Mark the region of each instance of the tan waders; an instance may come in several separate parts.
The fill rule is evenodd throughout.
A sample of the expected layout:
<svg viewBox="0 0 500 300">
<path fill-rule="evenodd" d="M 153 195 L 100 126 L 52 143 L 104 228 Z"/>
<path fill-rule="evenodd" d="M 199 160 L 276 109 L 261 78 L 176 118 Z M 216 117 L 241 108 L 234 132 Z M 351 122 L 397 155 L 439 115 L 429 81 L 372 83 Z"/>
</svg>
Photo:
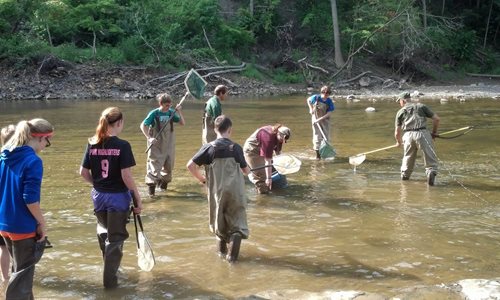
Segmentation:
<svg viewBox="0 0 500 300">
<path fill-rule="evenodd" d="M 265 168 L 260 169 L 252 171 L 249 176 L 249 179 L 255 186 L 257 193 L 261 194 L 265 194 L 269 193 L 269 188 L 266 184 L 266 177 L 267 177 Z M 245 152 L 244 155 L 246 161 L 250 168 L 253 168 L 265 165 L 265 161 L 264 157 L 254 153 L 256 151 L 251 151 L 249 152 Z"/>
<path fill-rule="evenodd" d="M 213 141 L 217 139 L 217 136 L 215 132 L 214 126 L 214 122 L 213 118 L 205 113 L 205 114 L 202 121 L 202 144 L 206 144 Z"/>
<path fill-rule="evenodd" d="M 317 126 L 320 126 L 326 138 L 328 139 L 330 135 L 330 118 L 326 118 L 317 123 L 312 125 L 313 133 L 313 150 L 316 150 L 317 158 L 320 159 L 319 153 L 320 145 L 323 140 L 323 136 Z M 328 106 L 326 103 L 322 103 L 318 101 L 314 105 L 314 113 L 316 118 L 320 118 L 327 113 Z"/>
<path fill-rule="evenodd" d="M 102 252 L 104 262 L 103 281 L 104 288 L 115 288 L 118 284 L 117 274 L 123 255 L 123 246 L 124 242 L 129 236 L 126 227 L 128 220 L 129 212 L 96 212 L 95 214 L 97 218 L 97 236 L 100 248 Z"/>
<path fill-rule="evenodd" d="M 152 145 L 148 153 L 147 164 L 147 173 L 145 177 L 145 181 L 148 186 L 150 195 L 154 195 L 155 187 L 158 186 L 163 189 L 167 189 L 167 184 L 172 181 L 172 172 L 174 167 L 175 157 L 175 135 L 172 120 L 161 132 L 159 137 L 157 137 L 157 142 Z M 156 127 L 150 129 L 150 135 L 155 137 L 159 129 Z M 159 127 L 163 126 L 165 123 L 161 123 Z"/>
<path fill-rule="evenodd" d="M 226 258 L 230 261 L 235 261 L 238 257 L 240 244 L 242 238 L 248 238 L 249 232 L 247 223 L 246 208 L 247 203 L 244 186 L 244 178 L 239 165 L 232 156 L 228 158 L 217 158 L 207 167 L 207 179 L 209 210 L 209 222 L 210 230 L 216 235 L 217 241 L 217 249 L 221 255 L 227 254 Z"/>
</svg>

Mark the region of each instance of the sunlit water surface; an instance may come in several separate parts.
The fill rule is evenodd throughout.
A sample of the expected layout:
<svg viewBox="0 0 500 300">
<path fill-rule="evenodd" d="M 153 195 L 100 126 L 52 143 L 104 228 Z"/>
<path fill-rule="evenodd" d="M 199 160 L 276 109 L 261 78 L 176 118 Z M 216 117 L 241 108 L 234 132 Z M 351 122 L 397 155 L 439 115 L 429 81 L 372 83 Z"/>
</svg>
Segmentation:
<svg viewBox="0 0 500 300">
<path fill-rule="evenodd" d="M 398 107 L 393 101 L 346 103 L 344 99 L 337 101 L 333 119 L 332 139 L 338 155 L 334 162 L 312 161 L 310 121 L 304 97 L 278 97 L 269 99 L 231 99 L 223 104 L 224 112 L 234 120 L 233 140 L 241 144 L 259 126 L 281 122 L 292 128 L 292 138 L 283 151 L 295 155 L 303 161 L 300 172 L 288 176 L 289 188 L 266 195 L 256 195 L 251 185 L 247 183 L 248 218 L 251 235 L 242 245 L 240 261 L 231 266 L 216 255 L 214 239 L 209 233 L 205 191 L 187 172 L 184 165 L 200 146 L 202 102 L 190 101 L 183 106 L 187 124 L 175 129 L 177 135 L 175 177 L 167 192 L 146 200 L 143 216 L 146 231 L 154 247 L 157 264 L 151 273 L 138 270 L 133 225 L 128 226 L 131 236 L 125 245 L 120 289 L 104 292 L 101 281 L 102 261 L 95 235 L 95 219 L 89 194 L 90 188 L 77 173 L 87 138 L 93 134 L 100 112 L 108 106 L 119 106 L 125 114 L 125 129 L 121 137 L 131 142 L 137 163 L 132 172 L 143 196 L 147 194 L 143 181 L 145 169 L 145 139 L 139 129 L 140 122 L 155 105 L 153 100 L 140 102 L 96 101 L 0 102 L 0 126 L 35 117 L 44 117 L 55 125 L 56 133 L 51 146 L 42 153 L 45 169 L 41 202 L 49 225 L 49 236 L 54 247 L 48 250 L 37 267 L 34 290 L 37 298 L 99 299 L 110 298 L 136 299 L 181 298 L 235 298 L 266 290 L 295 289 L 318 292 L 328 289 L 365 291 L 393 295 L 402 287 L 448 283 L 467 278 L 494 278 L 500 274 L 499 204 L 500 110 L 498 101 L 477 99 L 469 102 L 428 103 L 441 117 L 441 132 L 471 125 L 477 126 L 470 134 L 451 140 L 436 139 L 436 151 L 442 166 L 435 187 L 427 187 L 420 154 L 411 182 L 401 182 L 399 176 L 401 148 L 370 154 L 355 172 L 347 160 L 349 156 L 393 144 L 393 122 Z M 377 113 L 365 113 L 367 106 L 376 107 Z"/>
</svg>

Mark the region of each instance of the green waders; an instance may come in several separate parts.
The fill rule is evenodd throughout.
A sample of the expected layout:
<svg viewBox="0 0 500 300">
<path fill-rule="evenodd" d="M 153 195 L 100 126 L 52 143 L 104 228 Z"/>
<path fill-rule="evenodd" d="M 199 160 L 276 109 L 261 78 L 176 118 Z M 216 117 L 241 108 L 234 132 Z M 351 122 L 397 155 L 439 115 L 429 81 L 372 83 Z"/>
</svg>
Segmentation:
<svg viewBox="0 0 500 300">
<path fill-rule="evenodd" d="M 145 183 L 149 186 L 154 186 L 158 185 L 166 187 L 167 184 L 172 181 L 172 172 L 174 167 L 175 157 L 175 135 L 172 121 L 161 132 L 156 143 L 152 145 L 150 151 L 148 152 L 147 165 L 147 173 L 145 177 Z M 159 130 L 158 127 L 165 125 L 162 122 L 160 125 L 150 129 L 151 136 L 155 136 Z"/>
<path fill-rule="evenodd" d="M 209 206 L 209 222 L 210 230 L 216 235 L 217 239 L 218 250 L 223 254 L 228 251 L 226 258 L 229 261 L 235 261 L 238 257 L 241 240 L 248 238 L 249 232 L 247 223 L 246 208 L 247 204 L 244 185 L 244 178 L 239 165 L 232 157 L 228 158 L 216 158 L 213 162 L 207 169 L 208 202 Z"/>
</svg>

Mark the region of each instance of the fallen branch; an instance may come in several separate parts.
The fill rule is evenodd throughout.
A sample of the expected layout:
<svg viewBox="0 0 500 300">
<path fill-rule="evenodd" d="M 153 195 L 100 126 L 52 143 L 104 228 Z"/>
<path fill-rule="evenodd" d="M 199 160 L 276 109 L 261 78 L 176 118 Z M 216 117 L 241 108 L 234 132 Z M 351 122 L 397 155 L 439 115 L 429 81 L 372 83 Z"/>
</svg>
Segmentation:
<svg viewBox="0 0 500 300">
<path fill-rule="evenodd" d="M 354 77 L 347 80 L 340 82 L 343 83 L 348 83 L 356 80 L 366 75 L 367 74 L 373 73 L 371 71 L 367 71 L 365 72 L 364 72 Z"/>
<path fill-rule="evenodd" d="M 467 76 L 476 77 L 487 77 L 496 78 L 500 78 L 500 75 L 492 74 L 484 74 L 470 73 L 466 73 Z"/>
</svg>

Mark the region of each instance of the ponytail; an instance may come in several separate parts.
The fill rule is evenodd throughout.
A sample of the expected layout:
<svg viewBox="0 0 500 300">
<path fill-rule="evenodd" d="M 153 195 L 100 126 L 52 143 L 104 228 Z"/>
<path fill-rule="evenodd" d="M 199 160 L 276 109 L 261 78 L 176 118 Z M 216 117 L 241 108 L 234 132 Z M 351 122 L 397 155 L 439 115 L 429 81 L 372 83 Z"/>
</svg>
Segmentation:
<svg viewBox="0 0 500 300">
<path fill-rule="evenodd" d="M 11 150 L 17 147 L 23 146 L 27 144 L 32 138 L 44 136 L 49 137 L 53 135 L 54 128 L 49 122 L 44 119 L 36 118 L 29 121 L 25 120 L 21 121 L 16 125 L 15 130 L 11 138 L 7 140 L 5 145 L 1 149 L 9 149 Z"/>
<path fill-rule="evenodd" d="M 277 134 L 278 133 L 278 129 L 283 125 L 279 123 L 276 123 L 276 124 L 272 126 L 272 132 L 273 134 Z"/>
<path fill-rule="evenodd" d="M 8 124 L 10 125 L 4 127 L 1 129 L 0 138 L 0 143 L 2 146 L 12 137 L 14 133 L 16 128 L 15 125 L 11 124 Z"/>
<path fill-rule="evenodd" d="M 110 126 L 111 126 L 124 117 L 118 107 L 107 107 L 101 114 L 96 130 L 95 135 L 88 140 L 90 144 L 94 145 L 99 144 L 105 141 L 109 137 L 108 130 Z"/>
</svg>

